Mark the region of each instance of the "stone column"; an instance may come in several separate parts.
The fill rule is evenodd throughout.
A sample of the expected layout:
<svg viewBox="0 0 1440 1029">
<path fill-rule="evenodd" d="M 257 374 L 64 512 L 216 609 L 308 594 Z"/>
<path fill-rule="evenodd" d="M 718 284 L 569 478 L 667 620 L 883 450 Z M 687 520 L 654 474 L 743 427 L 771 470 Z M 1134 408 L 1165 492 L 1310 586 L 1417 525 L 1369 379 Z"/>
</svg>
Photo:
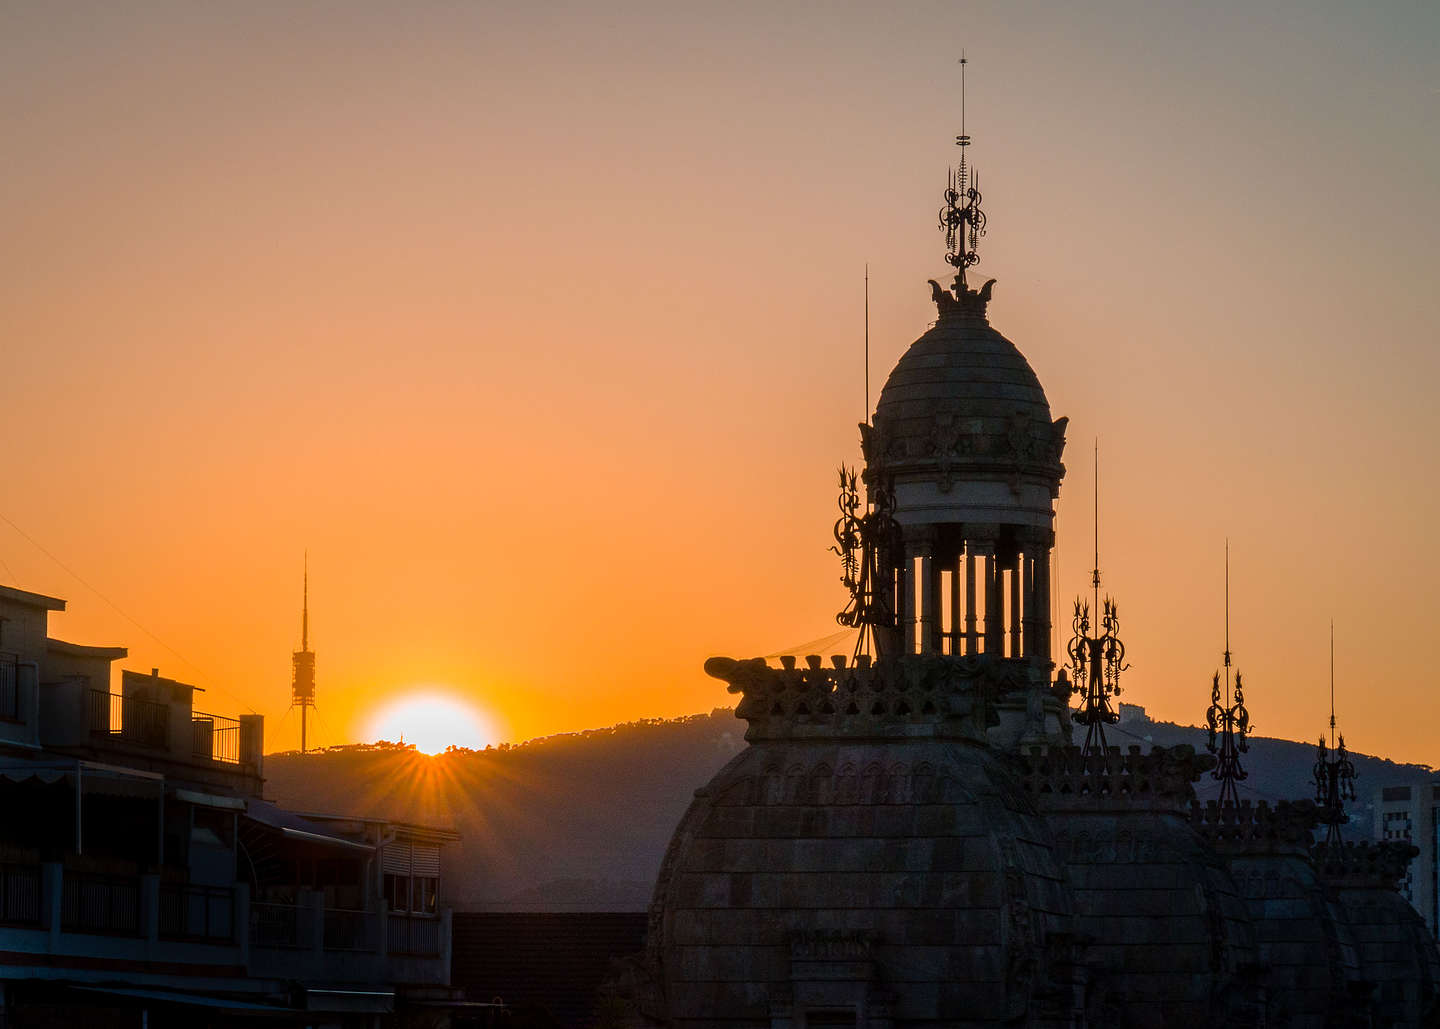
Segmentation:
<svg viewBox="0 0 1440 1029">
<path fill-rule="evenodd" d="M 978 650 L 978 632 L 976 614 L 976 573 L 974 543 L 967 541 L 962 561 L 965 573 L 965 632 L 966 644 L 964 650 L 967 655 L 974 655 Z"/>
<path fill-rule="evenodd" d="M 1003 654 L 1004 638 L 1004 602 L 1001 592 L 1001 574 L 993 542 L 981 545 L 984 559 L 984 583 L 985 587 L 984 650 L 987 656 L 999 656 Z"/>
<path fill-rule="evenodd" d="M 1017 549 L 1010 584 L 1010 613 L 1008 626 L 1010 637 L 1010 656 L 1017 658 L 1021 655 L 1022 639 L 1022 581 L 1024 561 L 1023 552 Z"/>
<path fill-rule="evenodd" d="M 1041 548 L 1034 542 L 1026 541 L 1024 552 L 1024 577 L 1022 589 L 1022 597 L 1024 606 L 1023 629 L 1023 657 L 1032 658 L 1036 656 L 1038 649 L 1039 622 L 1037 618 L 1036 591 L 1036 577 L 1037 563 L 1041 558 Z"/>
<path fill-rule="evenodd" d="M 922 654 L 933 654 L 939 651 L 940 608 L 939 575 L 934 565 L 933 550 L 933 539 L 926 538 L 917 541 L 916 550 L 920 563 L 920 605 L 919 620 L 920 636 L 919 649 Z"/>
<path fill-rule="evenodd" d="M 904 555 L 901 561 L 897 581 L 898 594 L 896 607 L 898 644 L 897 653 L 901 655 L 913 654 L 915 650 L 915 591 L 914 570 L 915 552 L 911 541 L 906 541 L 903 548 Z"/>
<path fill-rule="evenodd" d="M 1035 585 L 1035 620 L 1037 628 L 1035 645 L 1032 649 L 1032 655 L 1047 661 L 1052 661 L 1051 620 L 1051 605 L 1050 568 L 1052 540 L 1048 537 L 1040 543 L 1036 554 Z"/>
<path fill-rule="evenodd" d="M 953 657 L 963 653 L 962 639 L 963 639 L 961 615 L 961 575 L 965 560 L 962 554 L 955 566 L 950 569 L 950 609 L 951 613 L 949 629 L 950 653 Z"/>
</svg>

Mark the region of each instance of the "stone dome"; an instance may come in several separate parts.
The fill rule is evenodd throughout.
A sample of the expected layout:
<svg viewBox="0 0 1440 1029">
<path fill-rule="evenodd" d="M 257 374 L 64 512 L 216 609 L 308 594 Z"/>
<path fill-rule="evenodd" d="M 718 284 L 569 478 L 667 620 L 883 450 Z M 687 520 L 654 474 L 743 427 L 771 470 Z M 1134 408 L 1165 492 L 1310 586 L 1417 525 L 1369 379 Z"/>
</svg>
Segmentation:
<svg viewBox="0 0 1440 1029">
<path fill-rule="evenodd" d="M 1052 420 L 1050 407 L 1036 374 L 1020 350 L 989 324 L 985 311 L 990 284 L 976 293 L 958 283 L 954 294 L 932 282 L 939 311 L 938 321 L 906 350 L 883 386 L 866 443 L 867 479 L 879 473 L 894 477 L 897 483 L 935 482 L 942 497 L 914 498 L 926 507 L 988 508 L 957 512 L 940 520 L 1011 520 L 1002 516 L 1005 508 L 1045 507 L 1044 524 L 1048 524 L 1049 501 L 1057 495 L 1064 469 L 1060 461 L 1067 419 Z M 1008 495 L 992 490 L 976 504 L 961 496 L 949 497 L 955 482 L 983 483 L 988 480 L 1008 486 Z"/>
<path fill-rule="evenodd" d="M 761 741 L 743 751 L 701 791 L 680 823 L 658 877 L 651 917 L 652 959 L 670 1025 L 719 1025 L 783 1024 L 835 1008 L 863 1012 L 866 1024 L 996 1024 L 1023 1017 L 1050 984 L 1035 960 L 1067 925 L 1071 902 L 1061 866 L 1052 854 L 1045 826 L 1009 771 L 984 746 L 934 739 L 876 741 L 814 740 Z"/>
</svg>

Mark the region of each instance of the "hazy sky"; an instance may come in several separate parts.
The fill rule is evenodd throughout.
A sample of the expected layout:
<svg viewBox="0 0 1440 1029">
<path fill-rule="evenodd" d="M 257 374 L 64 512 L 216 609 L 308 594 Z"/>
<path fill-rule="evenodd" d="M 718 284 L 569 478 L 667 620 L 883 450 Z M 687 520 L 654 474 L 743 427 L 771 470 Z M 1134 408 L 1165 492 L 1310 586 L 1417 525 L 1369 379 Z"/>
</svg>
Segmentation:
<svg viewBox="0 0 1440 1029">
<path fill-rule="evenodd" d="M 998 279 L 990 320 L 1026 354 L 1071 433 L 1059 516 L 1061 596 L 1089 581 L 1092 439 L 1102 446 L 1101 559 L 1132 661 L 1125 698 L 1182 723 L 1202 719 L 1222 645 L 1222 541 L 1232 539 L 1232 643 L 1259 733 L 1309 739 L 1326 723 L 1327 625 L 1335 619 L 1339 720 L 1355 750 L 1436 762 L 1437 466 L 1440 297 L 1440 7 L 1433 3 L 551 3 L 247 3 L 0 3 L 0 231 L 0 330 L 4 375 L 0 580 L 71 600 L 53 635 L 132 648 L 128 665 L 200 683 L 218 713 L 264 712 L 272 750 L 296 745 L 299 724 L 286 710 L 304 550 L 309 548 L 322 744 L 357 740 L 381 701 L 428 686 L 473 700 L 508 740 L 732 703 L 700 667 L 709 654 L 760 655 L 831 633 L 844 600 L 830 543 L 836 463 L 856 460 L 862 393 L 862 267 L 870 262 L 873 389 L 934 316 L 925 280 L 946 271 L 934 220 L 959 118 L 959 50 L 970 56 L 968 125 L 991 226 L 978 271 Z"/>
</svg>

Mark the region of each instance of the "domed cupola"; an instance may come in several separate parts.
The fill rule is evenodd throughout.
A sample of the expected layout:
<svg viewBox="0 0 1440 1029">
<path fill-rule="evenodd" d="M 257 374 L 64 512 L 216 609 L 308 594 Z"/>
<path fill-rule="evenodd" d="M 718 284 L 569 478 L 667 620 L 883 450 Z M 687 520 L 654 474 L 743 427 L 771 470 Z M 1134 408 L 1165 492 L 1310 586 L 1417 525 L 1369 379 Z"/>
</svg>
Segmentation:
<svg viewBox="0 0 1440 1029">
<path fill-rule="evenodd" d="M 1052 419 L 1050 407 L 1036 375 L 1018 348 L 990 325 L 986 314 L 994 279 L 975 290 L 967 284 L 966 269 L 978 263 L 977 243 L 986 226 L 976 179 L 963 156 L 970 137 L 960 135 L 961 165 L 951 173 L 939 219 L 947 244 L 947 262 L 957 270 L 950 290 L 930 280 L 939 318 L 902 356 L 883 387 L 871 424 L 861 427 L 870 520 L 878 509 L 891 531 L 885 540 L 868 524 L 870 548 L 884 558 L 860 584 L 867 588 L 841 620 L 872 630 L 879 655 L 916 653 L 1023 660 L 1038 670 L 1050 667 L 1050 557 L 1054 536 L 1054 503 L 1065 470 L 1061 462 L 1067 418 Z"/>
<path fill-rule="evenodd" d="M 932 523 L 1000 522 L 1049 527 L 1064 468 L 1060 462 L 1066 419 L 1052 420 L 1049 404 L 1034 371 L 1016 346 L 988 324 L 985 311 L 994 279 L 977 292 L 968 289 L 959 275 L 953 293 L 930 281 L 940 315 L 934 326 L 912 344 L 893 369 L 880 395 L 866 449 L 867 479 L 886 475 L 894 478 L 897 521 L 904 525 Z"/>
</svg>

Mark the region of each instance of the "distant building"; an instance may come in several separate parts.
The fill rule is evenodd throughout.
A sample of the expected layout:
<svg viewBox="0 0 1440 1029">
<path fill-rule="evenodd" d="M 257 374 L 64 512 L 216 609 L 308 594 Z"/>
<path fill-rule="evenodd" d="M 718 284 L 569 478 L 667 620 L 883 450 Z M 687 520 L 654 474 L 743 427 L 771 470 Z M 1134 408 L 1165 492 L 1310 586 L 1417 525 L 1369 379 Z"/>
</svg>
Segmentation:
<svg viewBox="0 0 1440 1029">
<path fill-rule="evenodd" d="M 1440 875 L 1440 849 L 1437 845 L 1437 832 L 1440 828 L 1440 780 L 1431 779 L 1409 785 L 1387 786 L 1375 791 L 1374 814 L 1374 835 L 1377 840 L 1408 841 L 1420 851 L 1408 868 L 1398 889 L 1423 918 L 1432 935 L 1436 935 L 1440 920 Z"/>
<path fill-rule="evenodd" d="M 82 646 L 49 637 L 47 613 L 64 609 L 64 600 L 0 586 L 0 1025 L 8 1027 L 76 1025 L 231 1025 L 340 1027 L 386 1025 L 417 1010 L 444 1016 L 450 1009 L 450 916 L 439 871 L 439 848 L 459 838 L 451 831 L 414 825 L 289 812 L 263 799 L 263 718 L 259 715 L 224 716 L 196 708 L 198 687 L 150 673 L 121 672 L 120 693 L 111 693 L 111 663 L 126 656 L 124 648 Z"/>
</svg>

